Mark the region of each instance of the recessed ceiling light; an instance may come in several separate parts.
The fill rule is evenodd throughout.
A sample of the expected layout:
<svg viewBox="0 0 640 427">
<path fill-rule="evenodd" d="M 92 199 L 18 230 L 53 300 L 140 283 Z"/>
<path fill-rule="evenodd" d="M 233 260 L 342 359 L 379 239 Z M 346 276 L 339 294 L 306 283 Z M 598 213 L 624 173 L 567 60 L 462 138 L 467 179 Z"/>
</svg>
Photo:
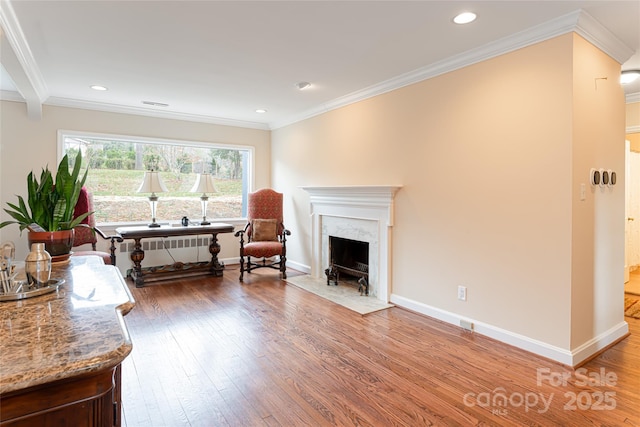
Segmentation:
<svg viewBox="0 0 640 427">
<path fill-rule="evenodd" d="M 105 86 L 97 85 L 91 85 L 90 88 L 97 91 L 104 91 L 108 90 Z"/>
<path fill-rule="evenodd" d="M 459 14 L 452 20 L 457 24 L 466 24 L 472 22 L 476 19 L 477 15 L 475 13 L 471 12 L 464 12 Z"/>
<path fill-rule="evenodd" d="M 311 85 L 311 83 L 303 81 L 295 84 L 296 88 L 300 89 L 298 90 L 303 90 L 309 88 Z"/>
<path fill-rule="evenodd" d="M 623 85 L 629 84 L 633 82 L 639 78 L 640 76 L 640 70 L 624 70 L 621 74 L 620 79 L 620 83 Z"/>
<path fill-rule="evenodd" d="M 265 113 L 268 111 L 265 109 L 256 109 L 255 112 L 258 113 Z"/>
</svg>

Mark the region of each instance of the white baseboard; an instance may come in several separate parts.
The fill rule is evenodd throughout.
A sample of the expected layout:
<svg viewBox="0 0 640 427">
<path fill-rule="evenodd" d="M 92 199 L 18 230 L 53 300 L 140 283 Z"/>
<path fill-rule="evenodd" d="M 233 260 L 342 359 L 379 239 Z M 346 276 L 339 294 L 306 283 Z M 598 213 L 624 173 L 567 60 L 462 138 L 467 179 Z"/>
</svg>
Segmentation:
<svg viewBox="0 0 640 427">
<path fill-rule="evenodd" d="M 394 294 L 391 294 L 391 302 L 397 305 L 456 326 L 460 326 L 460 320 L 473 323 L 475 332 L 513 346 L 572 367 L 577 365 L 617 340 L 625 336 L 628 332 L 628 325 L 624 321 L 597 337 L 596 337 L 574 350 L 565 349 L 519 334 L 488 324 L 471 319 Z"/>
<path fill-rule="evenodd" d="M 579 364 L 613 343 L 627 335 L 629 331 L 628 325 L 624 320 L 598 336 L 593 338 L 572 351 L 573 361 L 572 366 L 575 366 Z"/>
<path fill-rule="evenodd" d="M 627 335 L 629 331 L 627 322 L 623 321 L 603 333 L 572 350 L 565 349 L 519 334 L 488 324 L 471 319 L 394 294 L 390 298 L 390 302 L 396 305 L 459 327 L 461 321 L 471 322 L 474 326 L 474 332 L 552 360 L 556 361 L 565 365 L 575 367 L 603 349 Z M 293 269 L 310 274 L 310 266 L 288 260 L 287 265 Z M 225 265 L 239 264 L 239 257 L 221 259 Z"/>
<path fill-rule="evenodd" d="M 298 263 L 298 262 L 287 260 L 287 266 L 290 267 L 295 270 L 308 274 L 310 274 L 311 270 L 310 266 Z"/>
<path fill-rule="evenodd" d="M 223 263 L 225 265 L 239 265 L 239 257 L 233 257 L 229 258 L 219 259 L 219 261 Z"/>
</svg>

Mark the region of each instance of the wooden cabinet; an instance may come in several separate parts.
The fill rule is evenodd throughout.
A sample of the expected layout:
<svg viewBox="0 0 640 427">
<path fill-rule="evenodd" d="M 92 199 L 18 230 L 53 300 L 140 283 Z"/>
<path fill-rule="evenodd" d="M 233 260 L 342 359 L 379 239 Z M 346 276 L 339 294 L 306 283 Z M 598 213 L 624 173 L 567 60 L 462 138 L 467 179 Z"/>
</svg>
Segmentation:
<svg viewBox="0 0 640 427">
<path fill-rule="evenodd" d="M 133 349 L 123 318 L 133 307 L 135 303 L 119 271 L 115 267 L 77 258 L 65 266 L 55 268 L 51 275 L 65 280 L 64 284 L 54 293 L 16 302 L 2 303 L 0 333 L 0 427 L 78 427 L 91 426 L 108 427 L 121 425 L 121 363 Z"/>
<path fill-rule="evenodd" d="M 2 420 L 0 425 L 10 427 L 59 426 L 79 427 L 84 426 L 120 426 L 120 365 L 110 369 L 84 377 L 45 384 L 3 396 L 1 404 Z"/>
</svg>

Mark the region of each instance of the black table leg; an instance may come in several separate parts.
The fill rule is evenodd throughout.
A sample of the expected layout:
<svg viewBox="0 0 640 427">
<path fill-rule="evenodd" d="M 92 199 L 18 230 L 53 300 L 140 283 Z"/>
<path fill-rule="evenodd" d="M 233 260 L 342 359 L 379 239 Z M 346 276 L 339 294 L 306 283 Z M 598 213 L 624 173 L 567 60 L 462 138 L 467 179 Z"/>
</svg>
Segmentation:
<svg viewBox="0 0 640 427">
<path fill-rule="evenodd" d="M 211 260 L 211 266 L 210 270 L 213 275 L 220 278 L 223 274 L 224 266 L 225 265 L 218 260 L 218 255 L 221 249 L 217 239 L 217 233 L 213 233 L 212 236 L 211 242 L 209 246 L 209 251 L 212 257 Z"/>
<path fill-rule="evenodd" d="M 141 263 L 144 258 L 144 252 L 142 249 L 141 238 L 134 238 L 134 250 L 131 252 L 130 257 L 133 263 L 133 270 L 131 274 L 132 277 L 137 288 L 138 287 L 144 287 L 144 276 L 142 270 Z"/>
</svg>

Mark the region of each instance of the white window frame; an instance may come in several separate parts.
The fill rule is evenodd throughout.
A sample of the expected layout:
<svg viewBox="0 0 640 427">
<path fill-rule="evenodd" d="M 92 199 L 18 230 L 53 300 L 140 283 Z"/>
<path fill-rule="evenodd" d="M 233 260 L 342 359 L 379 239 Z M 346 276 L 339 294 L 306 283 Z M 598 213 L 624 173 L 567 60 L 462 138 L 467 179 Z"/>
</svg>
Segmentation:
<svg viewBox="0 0 640 427">
<path fill-rule="evenodd" d="M 149 137 L 133 136 L 117 134 L 100 133 L 80 131 L 66 130 L 60 129 L 57 133 L 57 163 L 59 164 L 65 153 L 64 148 L 64 142 L 66 137 L 77 138 L 83 138 L 104 139 L 112 141 L 128 142 L 161 145 L 178 145 L 212 149 L 233 149 L 246 150 L 250 153 L 248 161 L 247 170 L 242 172 L 248 174 L 247 179 L 248 184 L 247 193 L 253 192 L 255 187 L 255 147 L 248 145 L 222 143 L 218 142 L 208 142 Z M 148 222 L 113 222 L 96 224 L 107 232 L 115 230 L 115 228 L 124 226 L 146 224 Z M 244 224 L 247 218 L 220 218 L 219 221 L 234 224 Z"/>
</svg>

